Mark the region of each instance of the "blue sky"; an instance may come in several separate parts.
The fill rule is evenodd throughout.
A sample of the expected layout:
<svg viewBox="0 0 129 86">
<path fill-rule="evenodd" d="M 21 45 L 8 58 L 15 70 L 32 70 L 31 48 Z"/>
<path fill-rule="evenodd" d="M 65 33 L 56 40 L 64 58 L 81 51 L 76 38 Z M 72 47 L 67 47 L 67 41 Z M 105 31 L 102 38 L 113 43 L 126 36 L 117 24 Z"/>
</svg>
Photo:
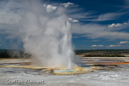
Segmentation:
<svg viewBox="0 0 129 86">
<path fill-rule="evenodd" d="M 76 9 L 80 9 L 78 13 L 76 15 L 78 14 L 78 17 L 80 17 L 79 15 L 85 16 L 82 18 L 75 18 L 74 16 L 74 19 L 76 19 L 79 21 L 80 25 L 75 25 L 81 30 L 73 31 L 73 43 L 75 48 L 80 49 L 129 49 L 129 29 L 128 25 L 129 13 L 129 1 L 127 0 L 68 0 L 63 0 L 64 3 L 70 2 L 77 6 Z M 77 24 L 76 22 L 75 24 Z"/>
<path fill-rule="evenodd" d="M 40 3 L 43 3 L 44 5 L 44 2 L 45 1 L 45 4 L 49 4 L 53 6 L 63 6 L 66 10 L 65 12 L 66 14 L 69 18 L 69 20 L 71 23 L 72 40 L 74 49 L 129 49 L 129 0 L 45 0 Z M 22 48 L 22 44 L 21 40 L 16 39 L 9 39 L 7 31 L 3 30 L 3 28 L 10 28 L 11 26 L 15 27 L 15 24 L 12 25 L 12 24 L 8 22 L 8 18 L 10 18 L 10 16 L 15 19 L 15 22 L 18 21 L 19 16 L 14 13 L 15 12 L 9 11 L 10 12 L 7 11 L 10 6 L 13 5 L 13 9 L 12 10 L 18 9 L 17 6 L 18 5 L 19 7 L 19 4 L 12 4 L 6 3 L 11 0 L 1 0 L 0 3 L 0 28 L 0 46 L 1 50 L 3 48 L 9 49 L 7 48 L 15 48 L 15 46 L 18 46 L 18 48 Z M 8 7 L 5 6 L 7 5 Z M 4 13 L 4 17 L 3 15 Z"/>
</svg>

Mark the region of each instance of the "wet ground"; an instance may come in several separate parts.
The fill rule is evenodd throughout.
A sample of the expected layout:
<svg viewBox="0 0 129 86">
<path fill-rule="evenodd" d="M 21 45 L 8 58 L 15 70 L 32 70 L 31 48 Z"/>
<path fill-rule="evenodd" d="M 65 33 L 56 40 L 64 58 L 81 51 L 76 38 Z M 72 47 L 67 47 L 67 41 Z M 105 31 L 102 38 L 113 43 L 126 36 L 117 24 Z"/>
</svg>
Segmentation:
<svg viewBox="0 0 129 86">
<path fill-rule="evenodd" d="M 97 65 L 97 63 L 93 64 L 87 64 L 82 63 L 85 67 L 92 66 L 94 66 L 93 65 L 98 67 L 99 66 L 100 68 L 84 74 L 74 75 L 54 75 L 51 73 L 46 73 L 46 71 L 42 71 L 42 69 L 38 69 L 20 68 L 16 68 L 10 67 L 4 68 L 6 67 L 0 67 L 0 86 L 129 86 L 129 65 L 127 64 L 107 65 Z M 6 60 L 6 61 L 4 60 L 2 65 L 24 65 L 22 64 L 15 64 L 13 63 L 17 63 L 15 59 L 15 62 L 11 62 L 14 64 L 9 64 L 5 62 L 9 62 Z M 122 59 L 114 58 L 117 59 L 115 62 L 128 62 L 127 57 L 126 59 Z M 100 61 L 100 59 L 93 59 L 95 60 L 88 61 L 87 62 L 94 62 Z M 113 59 L 110 58 L 110 62 L 111 61 L 113 61 Z M 19 63 L 21 63 L 20 59 L 19 61 L 18 59 Z M 82 61 L 84 62 L 84 58 Z M 102 62 L 103 60 L 101 58 Z M 109 60 L 105 60 L 108 61 L 109 61 Z M 88 58 L 86 59 L 88 60 Z M 96 60 L 98 61 L 95 61 Z M 7 64 L 4 64 L 5 63 Z"/>
</svg>

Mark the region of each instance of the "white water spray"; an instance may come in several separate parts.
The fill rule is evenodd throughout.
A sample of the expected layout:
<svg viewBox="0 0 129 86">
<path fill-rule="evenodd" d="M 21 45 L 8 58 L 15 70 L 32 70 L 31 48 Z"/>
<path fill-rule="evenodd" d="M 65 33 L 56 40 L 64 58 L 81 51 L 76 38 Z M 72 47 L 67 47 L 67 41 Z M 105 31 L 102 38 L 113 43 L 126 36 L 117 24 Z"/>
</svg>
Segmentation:
<svg viewBox="0 0 129 86">
<path fill-rule="evenodd" d="M 70 69 L 71 69 L 72 61 L 73 56 L 74 58 L 74 54 L 72 48 L 71 41 L 71 37 L 70 24 L 67 17 L 64 12 L 64 9 L 61 7 L 56 7 L 45 5 L 40 4 L 39 0 L 29 0 L 32 2 L 27 1 L 25 1 L 25 13 L 22 18 L 21 22 L 19 24 L 20 30 L 19 28 L 20 35 L 21 33 L 20 37 L 23 42 L 25 51 L 32 54 L 34 61 L 38 63 L 39 65 L 47 67 L 57 67 L 64 66 Z"/>
<path fill-rule="evenodd" d="M 74 58 L 74 53 L 72 48 L 71 37 L 71 30 L 70 32 L 71 25 L 66 14 L 65 13 L 65 8 L 60 5 L 59 6 L 55 5 L 56 6 L 46 4 L 41 0 L 9 0 L 5 1 L 3 0 L 3 3 L 0 3 L 3 7 L 3 14 L 8 14 L 6 19 L 8 26 L 7 28 L 5 23 L 4 29 L 3 29 L 8 36 L 7 38 L 17 39 L 21 41 L 22 41 L 24 50 L 32 55 L 33 61 L 42 66 L 47 67 L 57 67 L 64 66 L 70 69 L 72 64 L 73 56 Z"/>
</svg>

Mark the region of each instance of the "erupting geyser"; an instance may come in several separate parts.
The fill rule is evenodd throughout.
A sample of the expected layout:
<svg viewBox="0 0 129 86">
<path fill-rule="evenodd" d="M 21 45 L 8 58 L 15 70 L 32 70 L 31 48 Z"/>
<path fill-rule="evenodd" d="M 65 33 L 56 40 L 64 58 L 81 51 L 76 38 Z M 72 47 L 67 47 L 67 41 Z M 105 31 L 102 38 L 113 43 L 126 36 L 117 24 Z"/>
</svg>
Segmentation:
<svg viewBox="0 0 129 86">
<path fill-rule="evenodd" d="M 72 37 L 70 27 L 71 29 L 71 25 L 68 19 L 69 19 L 65 13 L 65 9 L 61 4 L 57 6 L 57 3 L 55 6 L 43 3 L 43 1 L 37 0 L 10 0 L 6 3 L 5 7 L 8 14 L 8 10 L 12 15 L 15 15 L 10 20 L 15 22 L 13 22 L 11 23 L 10 28 L 5 31 L 9 36 L 9 38 L 14 38 L 13 40 L 17 39 L 21 41 L 22 41 L 23 47 L 26 53 L 27 53 L 31 54 L 33 62 L 33 64 L 36 63 L 36 65 L 32 65 L 8 66 L 2 66 L 5 67 L 16 67 L 25 68 L 36 69 L 38 68 L 43 69 L 44 72 L 44 67 L 49 67 L 45 69 L 45 71 L 48 70 L 48 71 L 53 73 L 54 74 L 78 74 L 85 73 L 89 71 L 90 70 L 82 67 L 77 67 L 73 64 L 76 63 L 78 64 L 80 61 L 80 60 L 77 56 L 76 58 L 76 62 L 74 58 L 74 53 L 72 48 L 71 37 Z M 91 71 L 94 68 L 90 68 Z M 13 6 L 12 4 L 13 2 Z M 73 62 L 74 59 L 74 63 Z"/>
<path fill-rule="evenodd" d="M 24 0 L 24 11 L 21 20 L 19 24 L 19 29 L 20 37 L 23 43 L 23 46 L 26 52 L 31 53 L 34 60 L 36 62 L 40 65 L 46 67 L 58 67 L 62 66 L 66 67 L 70 69 L 72 64 L 72 59 L 74 56 L 74 54 L 71 43 L 71 39 L 70 22 L 69 23 L 68 18 L 65 14 L 65 11 L 63 7 L 58 6 L 58 7 L 56 6 L 41 4 L 39 0 Z"/>
</svg>

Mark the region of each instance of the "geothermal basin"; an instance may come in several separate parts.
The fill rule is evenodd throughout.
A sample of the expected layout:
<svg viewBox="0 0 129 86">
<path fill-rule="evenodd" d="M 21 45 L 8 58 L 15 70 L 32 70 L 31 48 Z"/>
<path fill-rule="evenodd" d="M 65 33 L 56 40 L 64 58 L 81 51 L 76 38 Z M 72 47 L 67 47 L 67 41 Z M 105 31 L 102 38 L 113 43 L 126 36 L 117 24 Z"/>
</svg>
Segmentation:
<svg viewBox="0 0 129 86">
<path fill-rule="evenodd" d="M 56 69 L 51 68 L 47 68 L 39 66 L 35 66 L 31 64 L 31 60 L 29 59 L 11 59 L 13 60 L 7 59 L 1 59 L 0 62 L 0 77 L 1 75 L 0 82 L 0 86 L 29 86 L 27 85 L 34 86 L 110 86 L 108 85 L 115 86 L 128 86 L 129 82 L 129 65 L 127 64 L 129 60 L 129 58 L 127 57 L 102 57 L 87 57 L 85 58 L 81 58 L 81 67 L 74 67 L 70 70 L 66 70 L 62 68 L 54 68 Z M 113 63 L 113 60 L 115 64 L 111 64 L 109 63 Z M 77 72 L 75 74 L 75 70 L 79 72 Z M 23 84 L 18 84 L 21 82 Z M 36 83 L 32 83 L 33 82 L 38 82 Z M 105 63 L 103 62 L 101 61 L 105 61 Z M 27 82 L 31 82 L 31 83 L 27 83 Z M 101 64 L 99 63 L 100 61 L 101 63 Z M 109 64 L 104 64 L 107 63 Z M 62 73 L 64 74 L 61 74 Z"/>
</svg>

